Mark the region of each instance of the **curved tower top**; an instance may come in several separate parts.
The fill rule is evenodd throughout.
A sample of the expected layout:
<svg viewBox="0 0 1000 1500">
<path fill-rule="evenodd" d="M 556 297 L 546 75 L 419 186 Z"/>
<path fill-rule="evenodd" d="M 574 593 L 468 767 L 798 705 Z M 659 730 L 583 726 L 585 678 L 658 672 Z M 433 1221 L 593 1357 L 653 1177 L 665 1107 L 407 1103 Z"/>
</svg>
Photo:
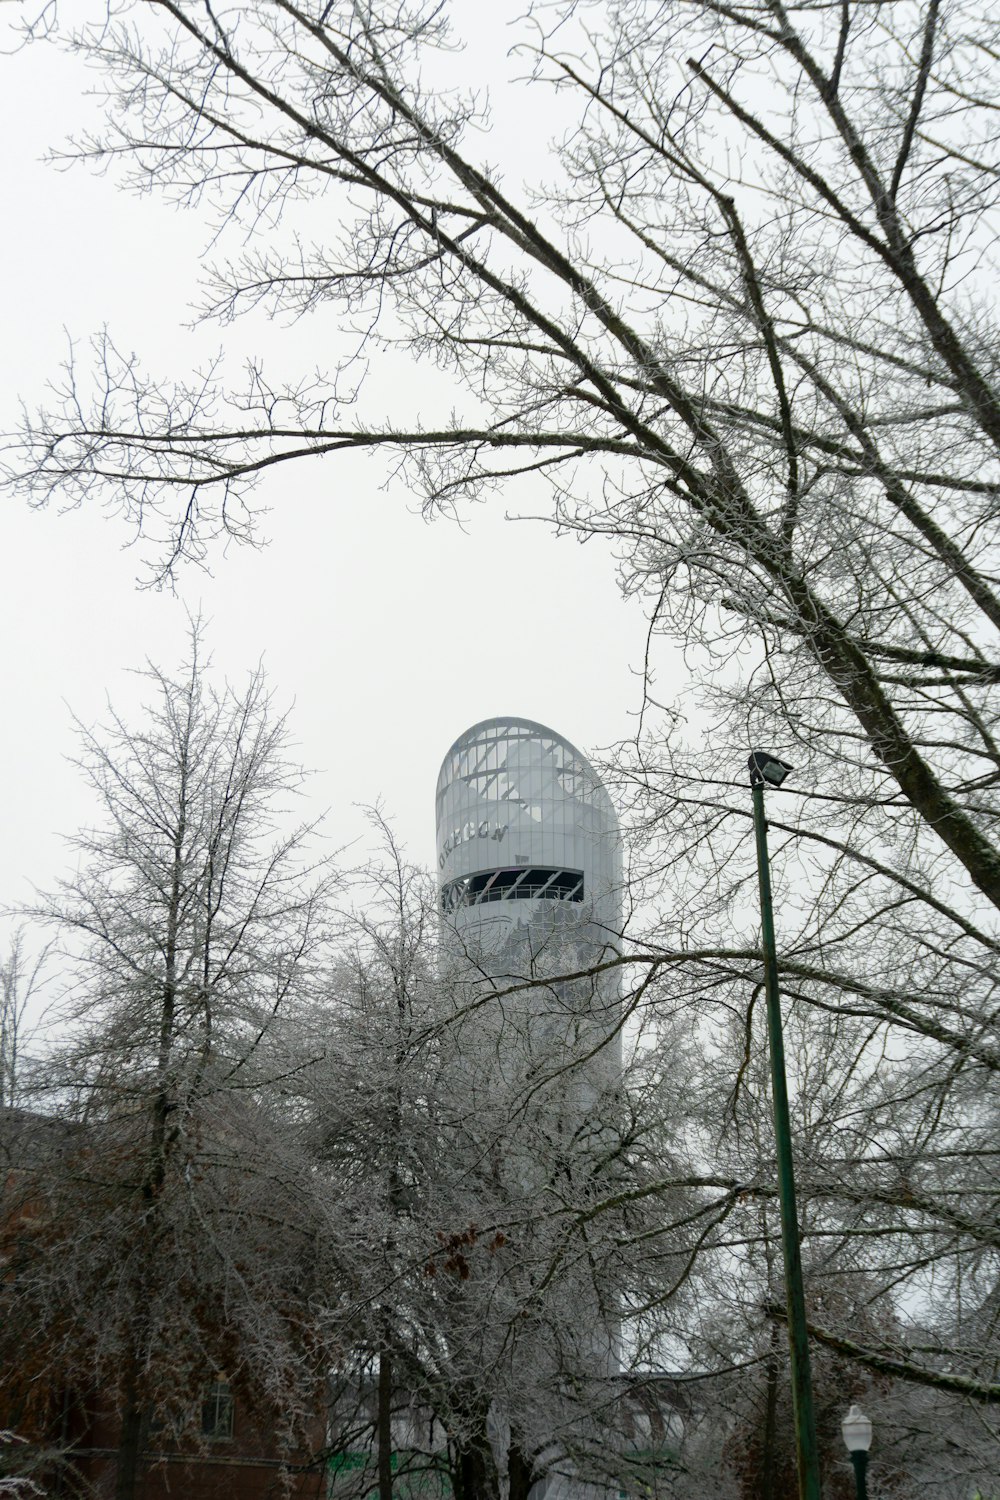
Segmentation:
<svg viewBox="0 0 1000 1500">
<path fill-rule="evenodd" d="M 446 754 L 438 780 L 436 806 L 438 876 L 442 905 L 464 928 L 471 918 L 477 925 L 502 918 L 523 925 L 542 909 L 540 904 L 556 901 L 574 904 L 580 917 L 616 932 L 620 924 L 621 851 L 618 822 L 610 797 L 587 758 L 568 741 L 545 726 L 527 719 L 503 717 L 482 721 L 465 732 Z"/>
</svg>

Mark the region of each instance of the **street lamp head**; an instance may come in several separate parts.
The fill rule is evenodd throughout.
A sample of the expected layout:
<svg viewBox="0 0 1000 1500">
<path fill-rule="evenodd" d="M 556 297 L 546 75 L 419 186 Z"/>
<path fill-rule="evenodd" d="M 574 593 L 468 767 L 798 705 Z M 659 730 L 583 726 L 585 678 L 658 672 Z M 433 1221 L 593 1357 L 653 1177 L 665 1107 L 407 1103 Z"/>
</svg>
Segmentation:
<svg viewBox="0 0 1000 1500">
<path fill-rule="evenodd" d="M 751 787 L 762 785 L 780 786 L 787 776 L 794 768 L 767 752 L 756 750 L 751 752 L 748 761 Z"/>
<path fill-rule="evenodd" d="M 861 1412 L 857 1405 L 852 1405 L 842 1423 L 842 1433 L 847 1450 L 852 1453 L 867 1452 L 871 1445 L 873 1428 L 871 1420 Z"/>
</svg>

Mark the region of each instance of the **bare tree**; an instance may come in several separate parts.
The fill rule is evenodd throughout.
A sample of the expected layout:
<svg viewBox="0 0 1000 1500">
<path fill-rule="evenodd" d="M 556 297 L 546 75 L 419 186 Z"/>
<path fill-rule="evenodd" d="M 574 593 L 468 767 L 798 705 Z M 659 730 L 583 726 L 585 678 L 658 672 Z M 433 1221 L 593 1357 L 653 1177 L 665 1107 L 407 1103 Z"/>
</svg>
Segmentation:
<svg viewBox="0 0 1000 1500">
<path fill-rule="evenodd" d="M 35 914 L 57 934 L 64 992 L 59 1033 L 24 1100 L 36 1108 L 11 1118 L 13 1177 L 3 1206 L 3 1230 L 13 1273 L 1 1283 L 5 1406 L 45 1424 L 41 1405 L 76 1397 L 110 1403 L 121 1418 L 114 1493 L 122 1500 L 134 1494 L 152 1418 L 183 1433 L 199 1389 L 228 1370 L 240 1395 L 263 1413 L 288 1451 L 324 1406 L 322 1343 L 304 1311 L 322 1278 L 309 1164 L 297 1151 L 275 1084 L 287 1066 L 274 1039 L 277 1019 L 313 994 L 326 941 L 330 870 L 303 857 L 306 829 L 288 828 L 284 801 L 298 789 L 302 774 L 284 758 L 285 724 L 274 712 L 260 671 L 242 691 L 213 689 L 205 675 L 200 632 L 195 626 L 188 661 L 177 677 L 149 667 L 152 700 L 135 728 L 113 713 L 104 732 L 83 731 L 83 768 L 97 797 L 98 822 L 75 838 L 79 869 Z"/>
<path fill-rule="evenodd" d="M 34 960 L 28 955 L 26 935 L 22 926 L 11 935 L 6 956 L 0 963 L 0 1110 L 16 1107 L 21 1073 L 24 1066 L 24 1043 L 30 1032 L 30 1006 L 37 1000 L 47 953 L 44 949 Z"/>
<path fill-rule="evenodd" d="M 669 1320 L 679 1326 L 693 1195 L 663 1180 L 666 1157 L 681 1144 L 675 1089 L 664 1087 L 663 1054 L 682 1055 L 678 1037 L 636 1040 L 625 1071 L 604 1069 L 606 1094 L 596 1087 L 591 989 L 586 976 L 567 986 L 565 950 L 555 942 L 543 946 L 526 977 L 484 966 L 439 940 L 440 915 L 431 878 L 404 858 L 380 812 L 375 814 L 385 849 L 353 890 L 330 993 L 297 1034 L 297 1046 L 320 1059 L 294 1078 L 331 1204 L 327 1234 L 340 1300 L 328 1313 L 338 1327 L 332 1426 L 337 1493 L 346 1497 L 434 1483 L 463 1500 L 494 1500 L 505 1491 L 522 1500 L 535 1482 L 564 1475 L 587 1485 L 650 1481 L 651 1454 L 629 1451 L 628 1391 L 644 1380 Z M 627 1352 L 610 1364 L 602 1340 L 625 1324 Z M 579 1109 L 580 1076 L 587 1077 L 587 1108 Z"/>
</svg>

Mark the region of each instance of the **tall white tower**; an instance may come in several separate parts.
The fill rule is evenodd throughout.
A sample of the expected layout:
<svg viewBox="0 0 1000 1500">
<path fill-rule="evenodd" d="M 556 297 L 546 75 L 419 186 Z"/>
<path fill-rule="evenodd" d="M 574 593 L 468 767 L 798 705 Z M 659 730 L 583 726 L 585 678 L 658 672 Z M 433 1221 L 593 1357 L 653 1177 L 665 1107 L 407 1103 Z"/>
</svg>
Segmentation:
<svg viewBox="0 0 1000 1500">
<path fill-rule="evenodd" d="M 522 1256 L 535 1280 L 544 1280 L 546 1256 L 561 1267 L 544 1325 L 532 1323 L 530 1294 L 517 1338 L 526 1402 L 519 1411 L 515 1398 L 494 1419 L 542 1458 L 530 1500 L 606 1500 L 608 1487 L 581 1479 L 602 1447 L 599 1412 L 618 1368 L 619 1323 L 615 1291 L 586 1237 L 586 1207 L 610 1191 L 604 1162 L 613 1157 L 621 1052 L 616 971 L 605 963 L 619 948 L 621 925 L 621 849 L 618 823 L 610 798 L 590 763 L 573 745 L 543 725 L 521 718 L 497 718 L 476 724 L 457 740 L 444 759 L 437 786 L 437 866 L 445 945 L 476 996 L 462 1084 L 470 1113 L 497 1119 L 496 1100 L 511 1107 L 512 1135 L 503 1145 L 502 1173 L 511 1199 L 523 1204 L 521 1219 L 538 1225 L 523 1232 Z"/>
</svg>

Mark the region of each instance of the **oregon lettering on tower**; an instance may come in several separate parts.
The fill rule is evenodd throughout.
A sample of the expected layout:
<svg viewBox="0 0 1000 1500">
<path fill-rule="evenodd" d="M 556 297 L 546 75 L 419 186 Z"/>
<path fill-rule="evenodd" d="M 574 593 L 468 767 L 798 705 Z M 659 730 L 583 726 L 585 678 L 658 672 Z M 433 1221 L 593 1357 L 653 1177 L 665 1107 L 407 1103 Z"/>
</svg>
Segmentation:
<svg viewBox="0 0 1000 1500">
<path fill-rule="evenodd" d="M 439 855 L 439 869 L 443 869 L 447 857 L 460 845 L 476 838 L 502 841 L 508 830 L 508 824 L 491 824 L 488 819 L 477 823 L 470 821 L 454 829 L 445 840 L 442 851 Z"/>
</svg>

